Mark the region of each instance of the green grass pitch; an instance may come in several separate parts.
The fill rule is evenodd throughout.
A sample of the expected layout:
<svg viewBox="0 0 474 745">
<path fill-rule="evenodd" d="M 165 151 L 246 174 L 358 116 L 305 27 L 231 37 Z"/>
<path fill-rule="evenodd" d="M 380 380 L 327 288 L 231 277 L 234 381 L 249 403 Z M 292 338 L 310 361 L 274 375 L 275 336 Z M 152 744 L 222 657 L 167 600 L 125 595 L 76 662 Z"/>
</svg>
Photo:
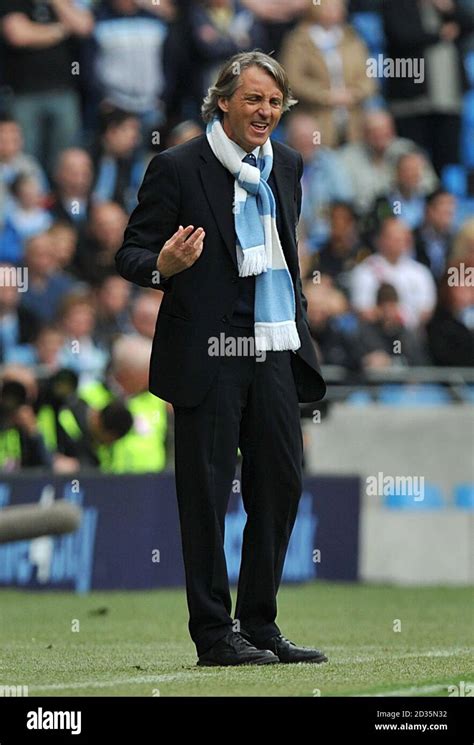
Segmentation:
<svg viewBox="0 0 474 745">
<path fill-rule="evenodd" d="M 401 588 L 320 582 L 280 588 L 278 622 L 283 633 L 295 642 L 321 647 L 331 660 L 326 664 L 275 665 L 266 667 L 196 668 L 195 650 L 187 631 L 187 613 L 184 590 L 161 590 L 145 592 L 94 592 L 87 595 L 0 590 L 0 626 L 2 630 L 2 653 L 0 659 L 0 686 L 13 685 L 28 686 L 29 696 L 293 696 L 410 695 L 448 696 L 474 681 L 472 658 L 473 634 L 472 588 Z"/>
</svg>

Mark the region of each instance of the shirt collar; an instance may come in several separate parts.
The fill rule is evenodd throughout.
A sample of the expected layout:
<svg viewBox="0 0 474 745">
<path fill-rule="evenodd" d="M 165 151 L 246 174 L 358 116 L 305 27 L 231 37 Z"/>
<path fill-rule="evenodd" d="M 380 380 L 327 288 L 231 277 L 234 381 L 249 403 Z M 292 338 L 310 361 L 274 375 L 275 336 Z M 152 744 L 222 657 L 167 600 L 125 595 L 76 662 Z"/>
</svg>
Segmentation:
<svg viewBox="0 0 474 745">
<path fill-rule="evenodd" d="M 241 160 L 248 154 L 240 145 L 231 139 L 226 135 L 226 136 L 228 140 L 234 148 L 236 152 Z M 250 151 L 255 155 L 255 157 L 258 161 L 258 155 L 260 150 L 260 146 L 257 146 L 254 150 Z"/>
</svg>

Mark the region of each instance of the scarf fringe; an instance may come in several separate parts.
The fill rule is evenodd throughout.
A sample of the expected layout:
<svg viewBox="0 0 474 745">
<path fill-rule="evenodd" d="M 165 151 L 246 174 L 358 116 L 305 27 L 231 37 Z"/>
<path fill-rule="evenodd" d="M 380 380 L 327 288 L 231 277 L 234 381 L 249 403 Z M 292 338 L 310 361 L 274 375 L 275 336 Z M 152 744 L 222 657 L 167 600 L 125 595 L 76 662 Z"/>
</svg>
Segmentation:
<svg viewBox="0 0 474 745">
<path fill-rule="evenodd" d="M 257 351 L 279 351 L 290 350 L 294 351 L 300 348 L 301 344 L 295 321 L 289 321 L 272 324 L 273 323 L 255 323 L 255 345 Z"/>
<path fill-rule="evenodd" d="M 265 245 L 261 245 L 243 250 L 239 247 L 237 251 L 237 256 L 239 271 L 239 276 L 244 277 L 260 274 L 267 271 L 267 257 Z"/>
</svg>

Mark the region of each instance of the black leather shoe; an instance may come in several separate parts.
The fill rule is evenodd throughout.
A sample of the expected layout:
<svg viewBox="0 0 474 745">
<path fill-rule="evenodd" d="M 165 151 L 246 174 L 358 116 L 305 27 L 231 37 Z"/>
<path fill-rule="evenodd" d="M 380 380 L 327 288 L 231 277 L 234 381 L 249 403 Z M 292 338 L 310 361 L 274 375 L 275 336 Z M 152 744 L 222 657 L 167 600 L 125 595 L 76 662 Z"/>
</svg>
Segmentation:
<svg viewBox="0 0 474 745">
<path fill-rule="evenodd" d="M 278 663 L 280 658 L 266 648 L 257 648 L 248 641 L 240 634 L 236 632 L 230 631 L 226 636 L 219 640 L 207 651 L 198 658 L 197 666 L 226 666 L 245 665 L 252 664 L 261 665 Z"/>
<path fill-rule="evenodd" d="M 313 648 L 299 647 L 280 634 L 270 638 L 263 643 L 255 643 L 250 636 L 246 637 L 259 649 L 266 649 L 271 651 L 278 657 L 280 662 L 285 663 L 297 663 L 304 662 L 318 664 L 329 661 L 322 651 Z"/>
</svg>

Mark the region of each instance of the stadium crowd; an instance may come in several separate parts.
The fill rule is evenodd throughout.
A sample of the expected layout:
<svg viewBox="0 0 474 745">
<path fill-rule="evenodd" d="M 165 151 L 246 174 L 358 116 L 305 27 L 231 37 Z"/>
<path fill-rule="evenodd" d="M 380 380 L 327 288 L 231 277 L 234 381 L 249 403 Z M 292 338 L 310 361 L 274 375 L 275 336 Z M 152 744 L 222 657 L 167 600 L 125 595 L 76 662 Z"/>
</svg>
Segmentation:
<svg viewBox="0 0 474 745">
<path fill-rule="evenodd" d="M 93 466 L 113 473 L 163 470 L 169 460 L 170 407 L 147 392 L 148 360 L 162 292 L 132 287 L 116 273 L 114 259 L 148 162 L 153 154 L 203 133 L 200 105 L 221 64 L 234 53 L 255 48 L 274 54 L 287 70 L 297 106 L 285 114 L 274 136 L 301 152 L 304 162 L 302 213 L 298 231 L 301 272 L 313 337 L 323 365 L 339 365 L 360 376 L 365 370 L 416 365 L 473 366 L 474 290 L 470 269 L 474 264 L 474 11 L 472 0 L 320 0 L 201 0 L 0 0 L 0 363 L 2 367 L 0 403 L 0 470 L 13 471 L 26 467 L 49 467 L 62 474 Z M 423 60 L 424 76 L 388 74 L 382 60 Z M 368 60 L 379 63 L 379 75 L 369 73 Z"/>
</svg>

